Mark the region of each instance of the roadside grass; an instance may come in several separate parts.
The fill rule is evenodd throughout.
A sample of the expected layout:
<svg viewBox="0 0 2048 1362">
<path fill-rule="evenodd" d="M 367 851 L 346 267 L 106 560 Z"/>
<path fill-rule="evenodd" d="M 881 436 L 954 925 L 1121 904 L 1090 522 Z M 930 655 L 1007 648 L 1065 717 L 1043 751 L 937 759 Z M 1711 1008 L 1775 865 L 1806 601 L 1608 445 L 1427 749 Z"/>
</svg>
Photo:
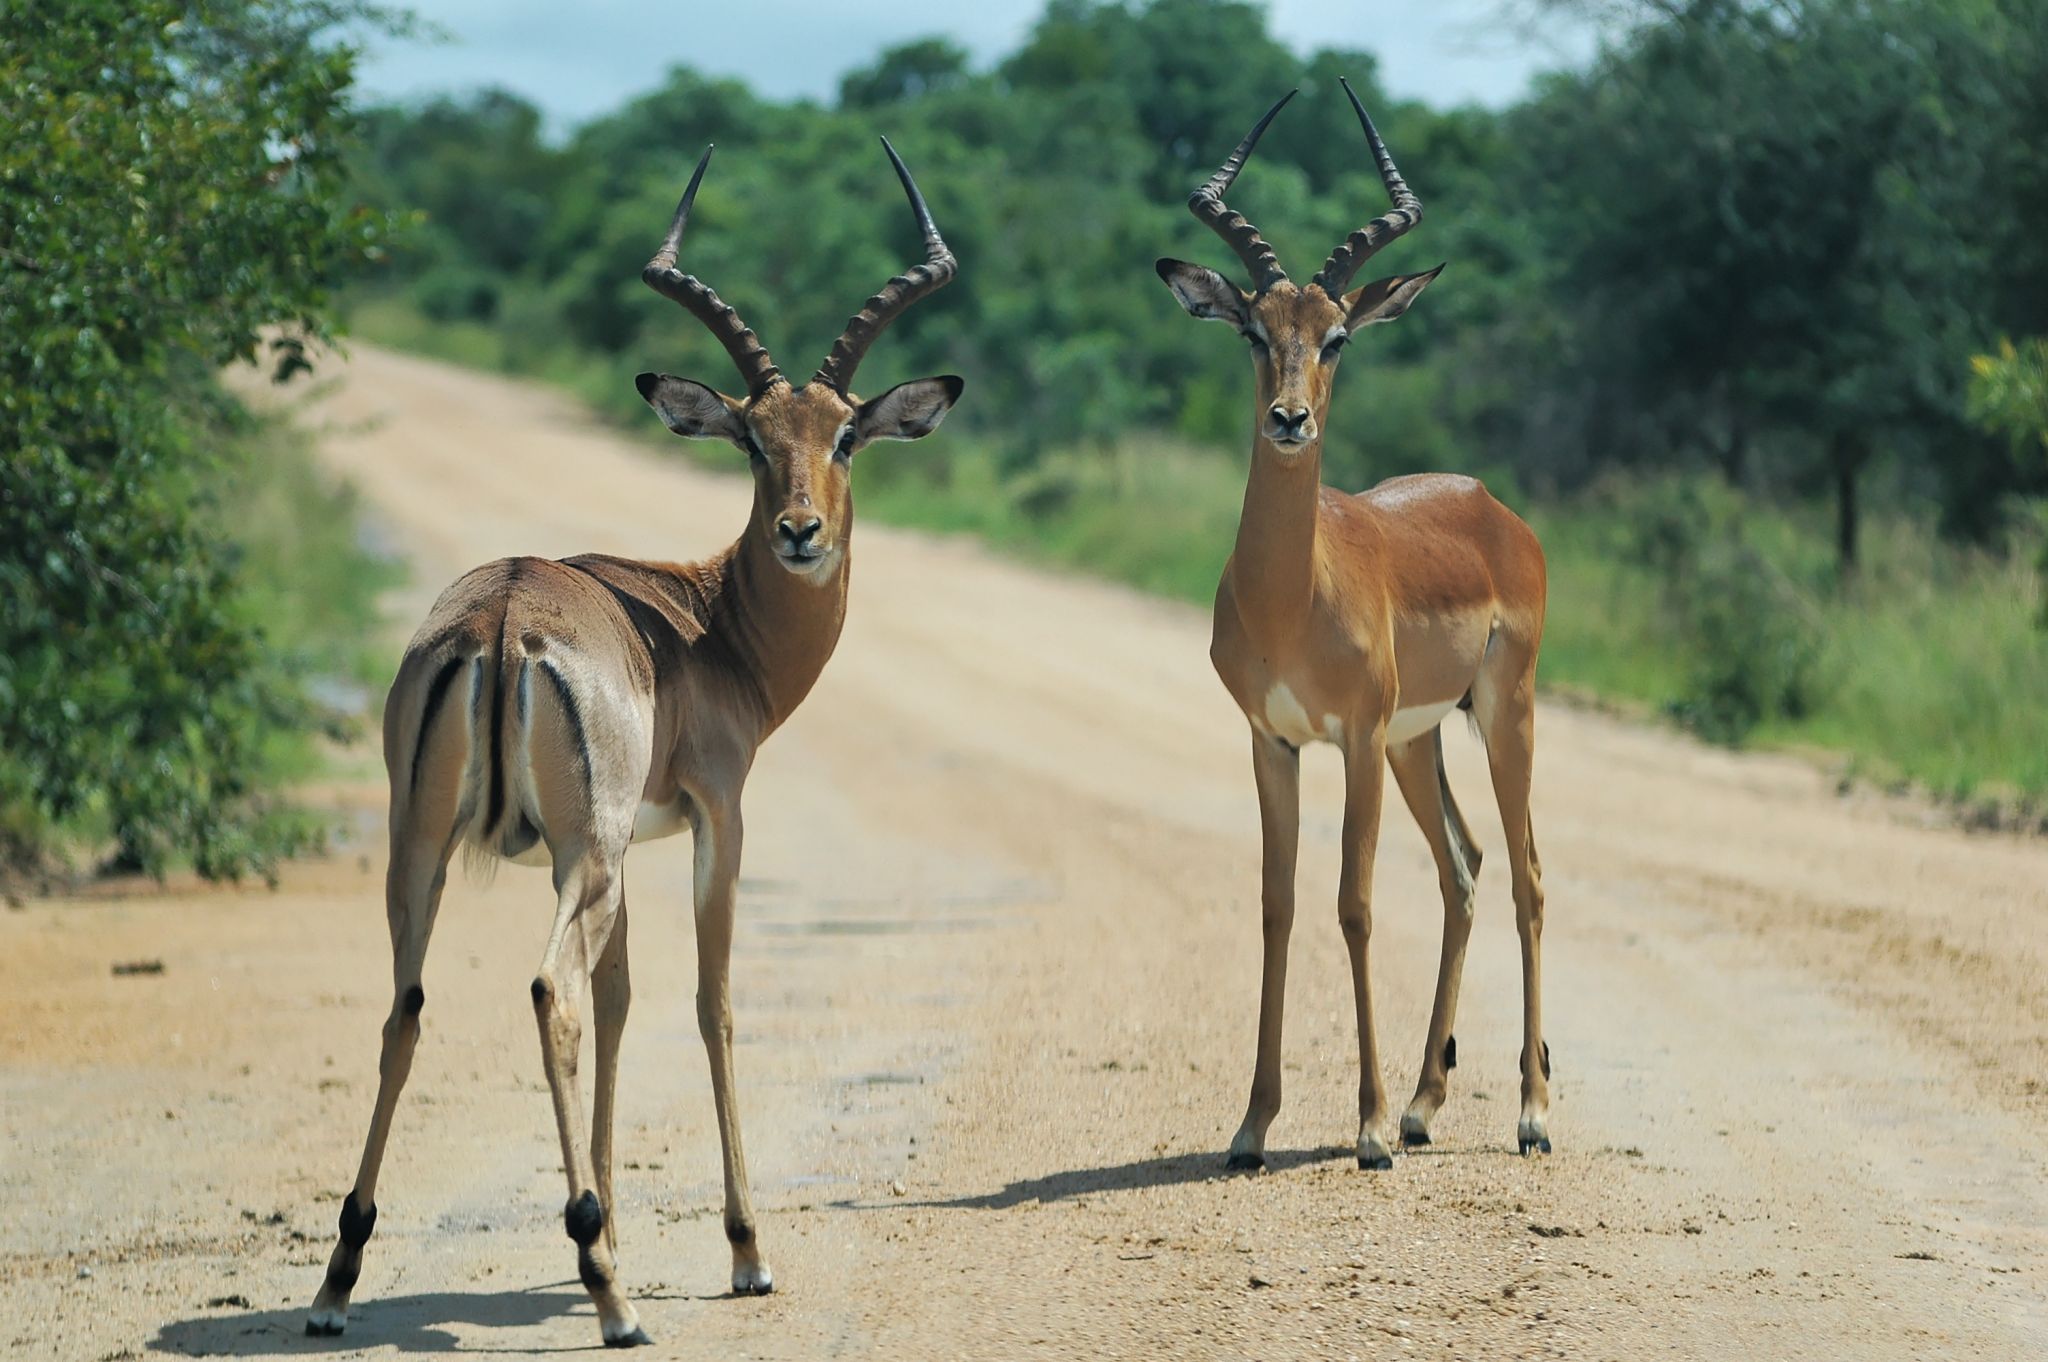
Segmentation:
<svg viewBox="0 0 2048 1362">
<path fill-rule="evenodd" d="M 404 578 L 402 564 L 370 546 L 360 499 L 352 487 L 328 477 L 315 462 L 311 436 L 280 416 L 254 416 L 223 454 L 216 514 L 221 533 L 235 542 L 240 552 L 239 609 L 264 632 L 275 664 L 302 687 L 324 717 L 320 726 L 277 725 L 268 734 L 264 745 L 265 773 L 276 785 L 303 780 L 331 769 L 332 743 L 359 735 L 378 712 L 390 662 L 381 646 L 379 596 Z"/>
<path fill-rule="evenodd" d="M 1941 543 L 1925 520 L 1899 517 L 1870 526 L 1868 559 L 1855 583 L 1837 584 L 1826 529 L 1802 507 L 1769 507 L 1700 480 L 1664 477 L 1608 485 L 1568 502 L 1529 503 L 1501 478 L 1488 481 L 1538 529 L 1548 557 L 1551 600 L 1541 666 L 1546 686 L 1670 717 L 1730 744 L 1841 753 L 1856 776 L 1884 785 L 1914 784 L 1946 799 L 2012 801 L 2037 808 L 2048 795 L 2048 630 L 2041 627 L 2043 584 L 2030 562 L 2039 547 L 2017 541 L 1998 554 Z M 1233 539 L 1243 492 L 1242 458 L 1166 439 L 1134 439 L 1012 466 L 992 442 L 947 434 L 928 446 L 879 446 L 864 454 L 855 494 L 863 514 L 891 524 L 972 536 L 1031 561 L 1079 571 L 1206 605 Z M 431 323 L 401 298 L 362 300 L 351 312 L 351 330 L 374 342 L 561 386 L 628 431 L 651 429 L 617 367 L 536 339 L 515 344 L 505 324 Z M 1770 671 L 1788 643 L 1801 649 L 1797 684 L 1738 727 L 1701 723 L 1703 690 L 1742 686 L 1750 669 Z M 655 431 L 646 437 L 712 467 L 736 467 L 731 460 Z M 1694 537 L 1676 550 L 1658 539 L 1673 532 Z"/>
</svg>

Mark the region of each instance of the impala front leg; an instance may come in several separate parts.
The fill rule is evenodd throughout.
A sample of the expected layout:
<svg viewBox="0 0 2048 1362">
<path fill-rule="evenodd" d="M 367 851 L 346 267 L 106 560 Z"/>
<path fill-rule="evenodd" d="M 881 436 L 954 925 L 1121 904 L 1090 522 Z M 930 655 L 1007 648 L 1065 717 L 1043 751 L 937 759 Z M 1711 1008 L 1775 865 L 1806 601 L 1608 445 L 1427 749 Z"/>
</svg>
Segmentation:
<svg viewBox="0 0 2048 1362">
<path fill-rule="evenodd" d="M 1392 1165 L 1391 1153 L 1381 1133 L 1388 1106 L 1379 1065 L 1369 977 L 1369 941 L 1371 930 L 1371 890 L 1384 785 L 1385 729 L 1379 722 L 1347 749 L 1347 789 L 1338 908 L 1339 921 L 1349 958 L 1355 999 L 1360 1049 L 1359 1124 L 1356 1149 L 1360 1168 L 1389 1169 Z"/>
<path fill-rule="evenodd" d="M 737 1108 L 732 1057 L 732 1024 L 729 982 L 730 956 L 743 828 L 736 799 L 727 804 L 702 806 L 695 823 L 695 899 L 699 977 L 697 1007 L 700 1030 L 708 1054 L 716 1115 L 722 1146 L 725 1193 L 725 1232 L 733 1252 L 732 1289 L 738 1295 L 761 1295 L 773 1291 L 772 1272 L 758 1250 L 756 1220 L 751 1206 Z"/>
<path fill-rule="evenodd" d="M 1265 1135 L 1282 1102 L 1281 1054 L 1287 956 L 1294 912 L 1294 887 L 1299 825 L 1299 752 L 1292 746 L 1254 730 L 1252 736 L 1253 758 L 1261 812 L 1262 838 L 1262 912 L 1263 962 L 1255 1071 L 1246 1115 L 1229 1148 L 1228 1168 L 1249 1169 L 1264 1167 Z"/>
</svg>

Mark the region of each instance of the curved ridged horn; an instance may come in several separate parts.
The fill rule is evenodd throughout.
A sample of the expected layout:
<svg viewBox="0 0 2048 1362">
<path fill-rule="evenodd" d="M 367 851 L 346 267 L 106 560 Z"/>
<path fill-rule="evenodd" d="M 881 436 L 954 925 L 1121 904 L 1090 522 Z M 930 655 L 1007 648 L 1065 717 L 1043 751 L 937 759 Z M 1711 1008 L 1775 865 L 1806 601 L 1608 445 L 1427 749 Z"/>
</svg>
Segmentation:
<svg viewBox="0 0 2048 1362">
<path fill-rule="evenodd" d="M 1281 98 L 1264 115 L 1210 179 L 1191 194 L 1187 203 L 1194 216 L 1221 236 L 1251 271 L 1255 290 L 1261 293 L 1287 278 L 1273 250 L 1256 229 L 1243 215 L 1225 205 L 1222 197 L 1234 181 L 1257 142 L 1281 109 L 1299 92 L 1297 88 Z"/>
<path fill-rule="evenodd" d="M 1364 131 L 1394 209 L 1355 231 L 1331 253 L 1313 281 L 1333 298 L 1341 295 L 1360 266 L 1370 256 L 1415 226 L 1422 218 L 1422 204 L 1402 179 L 1363 105 L 1346 80 L 1340 80 Z"/>
<path fill-rule="evenodd" d="M 729 353 L 752 395 L 758 394 L 784 379 L 768 352 L 738 314 L 707 285 L 676 268 L 680 244 L 694 200 L 714 149 L 708 145 L 690 180 L 661 246 L 642 271 L 643 281 L 655 291 L 683 305 L 704 324 Z"/>
<path fill-rule="evenodd" d="M 880 140 L 906 193 L 925 246 L 926 260 L 892 277 L 848 322 L 813 378 L 843 394 L 848 392 L 854 373 L 874 339 L 916 301 L 952 281 L 958 264 L 938 231 L 926 203 L 911 174 L 885 136 Z"/>
</svg>

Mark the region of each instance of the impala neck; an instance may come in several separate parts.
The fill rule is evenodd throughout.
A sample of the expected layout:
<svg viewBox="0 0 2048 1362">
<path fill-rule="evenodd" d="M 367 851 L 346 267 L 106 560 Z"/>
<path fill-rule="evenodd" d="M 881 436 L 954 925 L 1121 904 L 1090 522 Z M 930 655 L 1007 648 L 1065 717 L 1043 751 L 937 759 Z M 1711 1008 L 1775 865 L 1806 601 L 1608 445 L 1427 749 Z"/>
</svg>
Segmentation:
<svg viewBox="0 0 2048 1362">
<path fill-rule="evenodd" d="M 1303 450 L 1281 451 L 1261 436 L 1255 437 L 1253 455 L 1231 565 L 1233 594 L 1247 627 L 1257 635 L 1285 629 L 1306 617 L 1314 594 L 1317 516 L 1320 488 L 1320 440 Z"/>
<path fill-rule="evenodd" d="M 780 563 L 765 537 L 751 522 L 729 559 L 726 620 L 735 650 L 756 682 L 769 731 L 781 725 L 808 694 L 836 647 L 844 620 L 850 565 L 851 518 L 842 530 L 837 562 L 810 577 L 792 573 Z"/>
</svg>

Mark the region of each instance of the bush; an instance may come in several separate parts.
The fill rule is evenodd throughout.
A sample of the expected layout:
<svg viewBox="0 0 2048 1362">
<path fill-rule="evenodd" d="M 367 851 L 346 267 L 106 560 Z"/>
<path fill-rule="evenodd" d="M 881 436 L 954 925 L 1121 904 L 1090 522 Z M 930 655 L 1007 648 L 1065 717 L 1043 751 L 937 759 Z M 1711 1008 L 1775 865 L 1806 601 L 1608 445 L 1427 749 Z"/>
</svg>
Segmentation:
<svg viewBox="0 0 2048 1362">
<path fill-rule="evenodd" d="M 283 323 L 297 336 L 322 333 L 330 282 L 378 246 L 382 219 L 347 209 L 340 156 L 351 127 L 344 100 L 354 57 L 332 34 L 365 12 L 320 0 L 224 0 L 199 7 L 173 0 L 30 0 L 0 10 L 0 297 L 0 449 L 0 848 L 15 873 L 60 858 L 64 841 L 112 845 L 115 864 L 159 873 L 179 856 L 210 877 L 264 869 L 305 842 L 305 830 L 265 793 L 267 753 L 277 735 L 317 728 L 318 715 L 251 610 L 217 499 L 225 449 L 253 429 L 214 380 L 219 365 L 256 354 L 261 329 Z M 270 351 L 282 373 L 306 366 L 303 342 L 283 339 Z"/>
<path fill-rule="evenodd" d="M 1777 719 L 1798 720 L 1814 712 L 1823 699 L 1826 634 L 1822 614 L 1790 574 L 1764 550 L 1742 498 L 1720 483 L 1701 479 L 1671 479 L 1627 488 L 1614 497 L 1628 527 L 1625 553 L 1649 572 L 1659 595 L 1670 645 L 1681 653 L 1682 688 L 1667 704 L 1681 723 L 1713 741 L 1739 743 L 1761 724 Z"/>
<path fill-rule="evenodd" d="M 489 321 L 497 314 L 500 287 L 496 277 L 482 270 L 459 264 L 445 264 L 432 267 L 415 282 L 412 290 L 415 303 L 426 317 L 437 322 Z"/>
</svg>

